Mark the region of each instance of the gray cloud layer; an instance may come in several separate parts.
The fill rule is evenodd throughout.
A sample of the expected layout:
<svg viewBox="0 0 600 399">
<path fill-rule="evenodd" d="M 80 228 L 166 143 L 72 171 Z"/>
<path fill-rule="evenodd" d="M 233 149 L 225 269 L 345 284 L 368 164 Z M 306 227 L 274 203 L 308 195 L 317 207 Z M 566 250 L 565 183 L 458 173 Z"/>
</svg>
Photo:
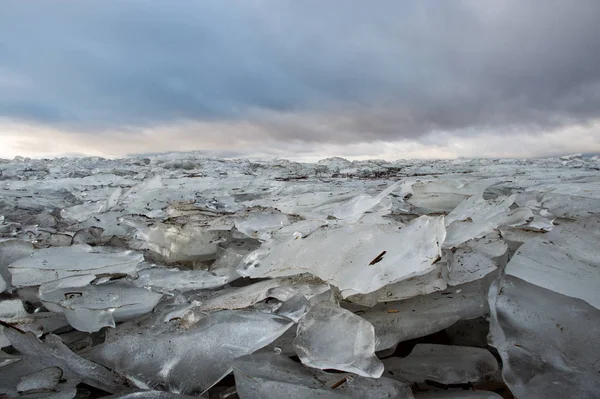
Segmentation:
<svg viewBox="0 0 600 399">
<path fill-rule="evenodd" d="M 454 131 L 463 135 L 483 129 L 532 131 L 572 124 L 583 124 L 600 117 L 600 2 L 596 0 L 563 0 L 423 1 L 342 1 L 247 0 L 238 2 L 182 0 L 171 2 L 125 0 L 117 1 L 43 1 L 0 0 L 0 116 L 86 130 L 195 121 L 251 121 L 264 126 L 270 138 L 345 143 L 379 139 L 388 140 L 420 137 L 434 131 Z"/>
</svg>

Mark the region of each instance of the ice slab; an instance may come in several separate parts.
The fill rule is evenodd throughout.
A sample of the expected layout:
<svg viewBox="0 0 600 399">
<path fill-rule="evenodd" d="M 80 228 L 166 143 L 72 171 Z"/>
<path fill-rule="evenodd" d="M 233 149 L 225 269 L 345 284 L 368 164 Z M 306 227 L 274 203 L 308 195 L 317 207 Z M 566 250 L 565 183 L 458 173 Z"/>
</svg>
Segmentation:
<svg viewBox="0 0 600 399">
<path fill-rule="evenodd" d="M 227 230 L 211 230 L 206 227 L 199 224 L 191 223 L 181 226 L 173 224 L 159 223 L 147 226 L 124 219 L 125 223 L 137 228 L 151 250 L 161 255 L 167 263 L 171 263 L 187 261 L 200 261 L 211 260 L 215 258 L 218 244 L 225 241 L 232 234 Z"/>
<path fill-rule="evenodd" d="M 484 199 L 482 195 L 475 195 L 465 200 L 446 216 L 447 235 L 444 244 L 444 248 L 451 248 L 459 245 L 471 239 L 478 238 L 490 233 L 500 225 L 514 226 L 524 224 L 532 220 L 534 216 L 532 211 L 528 208 L 524 208 L 510 209 L 517 195 L 507 196 L 499 196 L 493 199 Z"/>
<path fill-rule="evenodd" d="M 7 285 L 6 289 L 10 289 L 11 285 L 12 277 L 7 266 L 19 259 L 27 257 L 34 251 L 34 247 L 32 243 L 28 241 L 18 240 L 9 240 L 7 241 L 0 242 L 0 275 L 6 283 Z"/>
<path fill-rule="evenodd" d="M 253 213 L 242 220 L 237 221 L 235 224 L 237 230 L 248 237 L 263 240 L 268 240 L 273 232 L 283 227 L 291 224 L 288 216 L 282 213 L 274 212 L 259 212 L 257 213 Z"/>
<path fill-rule="evenodd" d="M 351 372 L 361 376 L 378 378 L 382 375 L 384 368 L 383 363 L 374 355 L 376 342 L 374 327 L 369 322 L 354 314 L 333 304 L 327 303 L 319 303 L 311 308 L 298 324 L 297 336 L 294 342 L 294 346 L 301 361 L 308 366 L 323 369 L 334 369 Z"/>
<path fill-rule="evenodd" d="M 504 366 L 502 372 L 503 379 L 515 397 L 532 398 L 577 398 L 592 399 L 600 396 L 600 386 L 599 369 L 600 350 L 597 344 L 597 338 L 600 334 L 600 310 L 579 299 L 563 295 L 530 283 L 507 274 L 502 280 L 493 284 L 489 293 L 490 311 L 490 344 L 497 348 Z"/>
<path fill-rule="evenodd" d="M 161 267 L 152 267 L 154 268 L 143 269 L 138 272 L 138 278 L 132 282 L 135 286 L 142 287 L 159 292 L 168 292 L 177 291 L 184 292 L 192 290 L 216 288 L 225 285 L 229 280 L 229 276 L 220 276 L 210 272 L 202 270 L 186 270 L 172 269 Z"/>
<path fill-rule="evenodd" d="M 75 354 L 63 343 L 59 337 L 51 334 L 45 336 L 42 342 L 31 333 L 25 333 L 12 328 L 6 328 L 5 332 L 13 347 L 23 356 L 27 357 L 30 361 L 23 361 L 6 366 L 3 371 L 8 367 L 12 368 L 11 376 L 21 376 L 50 367 L 59 367 L 63 373 L 63 378 L 74 385 L 81 381 L 89 385 L 111 393 L 119 392 L 125 389 L 125 381 L 112 372 L 97 364 L 83 358 Z"/>
<path fill-rule="evenodd" d="M 30 256 L 17 260 L 9 265 L 9 270 L 12 275 L 12 283 L 14 287 L 34 286 L 62 278 L 76 275 L 95 274 L 118 273 L 135 274 L 136 267 L 143 259 L 143 255 L 130 251 L 115 252 L 103 247 L 92 247 L 85 245 L 76 245 L 69 247 L 60 247 L 41 249 L 32 251 Z"/>
<path fill-rule="evenodd" d="M 448 285 L 448 266 L 447 261 L 442 254 L 442 259 L 431 272 L 387 285 L 380 289 L 368 294 L 357 294 L 346 298 L 346 300 L 360 305 L 369 306 L 373 306 L 380 302 L 398 301 L 411 298 L 418 296 L 440 291 L 445 290 Z"/>
<path fill-rule="evenodd" d="M 488 311 L 487 298 L 488 288 L 493 275 L 489 277 L 442 291 L 401 301 L 380 303 L 371 308 L 352 304 L 343 304 L 346 308 L 373 324 L 378 339 L 375 350 L 379 351 L 392 347 L 400 342 L 428 335 L 442 330 L 462 319 L 471 319 L 485 315 Z"/>
<path fill-rule="evenodd" d="M 151 389 L 160 386 L 164 389 L 185 394 L 196 394 L 204 392 L 230 372 L 234 359 L 251 353 L 270 343 L 292 326 L 294 322 L 287 318 L 272 314 L 258 312 L 233 310 L 212 313 L 196 322 L 186 320 L 174 321 L 163 327 L 140 330 L 141 334 L 124 334 L 116 335 L 105 343 L 93 348 L 85 354 L 87 358 L 104 365 L 128 377 L 140 388 Z"/>
<path fill-rule="evenodd" d="M 45 333 L 51 332 L 57 329 L 69 325 L 63 315 L 48 312 L 28 313 L 24 308 L 22 300 L 18 299 L 0 301 L 0 320 L 18 328 L 23 331 L 28 331 L 33 333 L 38 337 Z M 5 328 L 0 326 L 0 347 L 10 346 L 10 342 L 4 333 Z"/>
<path fill-rule="evenodd" d="M 428 380 L 443 384 L 475 383 L 493 376 L 498 370 L 498 362 L 487 349 L 459 346 L 428 344 L 417 344 L 408 356 L 403 358 L 397 357 L 391 357 L 383 360 L 387 376 L 392 378 L 411 383 Z"/>
<path fill-rule="evenodd" d="M 357 399 L 370 398 L 379 398 L 412 399 L 413 395 L 409 387 L 396 381 L 386 378 L 375 379 L 340 373 L 329 373 L 303 366 L 282 355 L 274 354 L 253 354 L 236 359 L 233 366 L 237 392 L 241 399 L 268 399 L 285 398 L 296 399 L 315 398 L 330 399 L 353 398 Z"/>
<path fill-rule="evenodd" d="M 364 214 L 366 212 L 377 206 L 384 198 L 400 187 L 401 183 L 398 182 L 385 189 L 380 193 L 374 196 L 366 194 L 360 194 L 339 206 L 333 213 L 333 216 L 338 219 L 351 223 L 357 222 Z"/>
<path fill-rule="evenodd" d="M 253 305 L 267 298 L 274 298 L 283 302 L 299 294 L 310 300 L 314 299 L 318 302 L 320 297 L 325 297 L 331 288 L 327 285 L 310 278 L 280 278 L 262 281 L 242 287 L 234 287 L 215 292 L 206 297 L 200 296 L 197 299 L 202 302 L 198 310 L 209 311 L 228 309 L 242 309 Z"/>
<path fill-rule="evenodd" d="M 470 181 L 465 182 L 464 180 L 455 180 L 423 181 L 412 183 L 412 195 L 408 198 L 407 202 L 414 207 L 416 211 L 424 213 L 437 213 L 450 212 L 458 206 L 463 201 L 473 195 L 480 194 L 488 187 L 494 184 L 497 180 L 490 180 L 486 179 Z"/>
<path fill-rule="evenodd" d="M 339 288 L 344 298 L 359 293 L 363 294 L 372 292 L 388 284 L 430 272 L 441 255 L 441 244 L 444 240 L 445 232 L 443 217 L 434 217 L 422 216 L 401 227 L 394 225 L 380 225 L 358 224 L 340 227 L 323 228 L 316 231 L 304 239 L 296 238 L 275 242 L 267 242 L 258 250 L 247 257 L 244 268 L 237 270 L 240 274 L 252 277 L 273 277 L 288 276 L 308 272 Z"/>
<path fill-rule="evenodd" d="M 91 283 L 98 279 L 94 274 L 68 277 L 43 284 L 39 287 L 39 297 L 47 308 L 51 311 L 64 313 L 70 325 L 78 330 L 88 332 L 94 332 L 99 330 L 103 327 L 115 327 L 115 322 L 133 319 L 151 311 L 162 297 L 162 294 L 152 292 L 146 289 L 135 287 L 128 283 L 120 281 L 109 282 L 97 285 Z"/>
<path fill-rule="evenodd" d="M 28 375 L 22 377 L 17 387 L 18 392 L 43 391 L 51 390 L 57 386 L 63 374 L 63 370 L 55 366 L 40 370 Z"/>
<path fill-rule="evenodd" d="M 506 267 L 506 274 L 514 276 L 528 282 L 561 294 L 584 300 L 596 308 L 600 308 L 600 249 L 600 216 L 591 216 L 582 219 L 575 223 L 557 227 L 545 235 L 528 241 L 520 247 Z"/>
</svg>

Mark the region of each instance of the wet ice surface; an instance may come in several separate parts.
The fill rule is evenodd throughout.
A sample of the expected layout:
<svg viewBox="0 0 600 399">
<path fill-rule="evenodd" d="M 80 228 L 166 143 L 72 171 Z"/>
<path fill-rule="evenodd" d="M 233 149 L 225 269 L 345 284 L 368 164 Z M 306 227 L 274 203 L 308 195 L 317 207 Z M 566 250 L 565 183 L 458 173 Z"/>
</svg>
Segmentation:
<svg viewBox="0 0 600 399">
<path fill-rule="evenodd" d="M 285 161 L 222 160 L 191 154 L 170 154 L 114 160 L 96 158 L 0 161 L 0 397 L 47 398 L 101 397 L 120 398 L 365 398 L 600 398 L 599 306 L 600 262 L 600 158 L 576 156 L 532 160 L 376 161 L 352 162 L 334 157 L 312 165 Z"/>
</svg>

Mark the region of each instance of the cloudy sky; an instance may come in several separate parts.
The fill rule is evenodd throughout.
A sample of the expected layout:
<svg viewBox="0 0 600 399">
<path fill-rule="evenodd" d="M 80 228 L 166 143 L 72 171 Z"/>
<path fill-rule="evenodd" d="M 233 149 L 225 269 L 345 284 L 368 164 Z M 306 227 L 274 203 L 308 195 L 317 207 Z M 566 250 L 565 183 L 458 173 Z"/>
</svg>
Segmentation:
<svg viewBox="0 0 600 399">
<path fill-rule="evenodd" d="M 42 1 L 0 0 L 0 157 L 81 154 L 115 156 L 136 153 L 197 150 L 226 157 L 281 157 L 304 160 L 338 155 L 350 158 L 450 158 L 458 156 L 517 157 L 600 151 L 600 0 L 450 0 L 380 0 L 373 2 L 354 0 L 181 0 L 175 1 L 143 0 L 46 0 Z"/>
</svg>

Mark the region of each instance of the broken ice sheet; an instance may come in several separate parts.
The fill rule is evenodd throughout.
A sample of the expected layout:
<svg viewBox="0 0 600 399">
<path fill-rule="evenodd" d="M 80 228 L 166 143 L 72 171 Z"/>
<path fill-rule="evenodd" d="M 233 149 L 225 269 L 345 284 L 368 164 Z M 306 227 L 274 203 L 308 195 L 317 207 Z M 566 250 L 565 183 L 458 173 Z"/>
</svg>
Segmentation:
<svg viewBox="0 0 600 399">
<path fill-rule="evenodd" d="M 235 226 L 238 231 L 252 238 L 263 240 L 268 240 L 271 236 L 272 232 L 286 226 L 290 225 L 290 221 L 287 215 L 277 212 L 258 212 L 256 213 L 252 213 L 247 217 L 240 221 L 236 221 Z"/>
<path fill-rule="evenodd" d="M 44 284 L 39 287 L 39 298 L 50 311 L 64 313 L 70 325 L 79 331 L 94 332 L 99 330 L 103 327 L 115 327 L 115 322 L 133 319 L 151 311 L 162 297 L 162 294 L 155 293 L 145 289 L 136 287 L 126 282 L 120 281 L 113 281 L 98 285 L 90 284 L 98 278 L 94 275 L 71 276 Z"/>
<path fill-rule="evenodd" d="M 69 247 L 46 248 L 33 251 L 30 256 L 16 260 L 7 267 L 12 275 L 12 285 L 16 287 L 35 286 L 61 278 L 78 275 L 110 273 L 124 273 L 134 275 L 138 264 L 143 260 L 143 255 L 130 251 L 123 251 L 117 252 L 107 247 L 91 247 L 87 245 L 76 245 Z"/>
<path fill-rule="evenodd" d="M 274 240 L 264 243 L 261 248 L 246 258 L 245 266 L 237 271 L 243 275 L 253 277 L 272 277 L 289 276 L 308 272 L 339 288 L 344 298 L 359 293 L 363 294 L 372 292 L 388 284 L 430 272 L 441 255 L 441 244 L 444 240 L 445 232 L 443 217 L 434 217 L 422 216 L 401 227 L 394 225 L 380 225 L 358 224 L 339 227 L 327 227 L 320 229 L 303 239 Z"/>
<path fill-rule="evenodd" d="M 37 391 L 42 391 L 51 390 L 57 386 L 64 372 L 59 367 L 53 366 L 35 372 L 28 375 L 23 376 L 17 386 L 17 390 L 20 392 Z"/>
<path fill-rule="evenodd" d="M 514 276 L 536 285 L 556 292 L 565 295 L 584 300 L 596 308 L 600 308 L 600 252 L 600 216 L 591 216 L 582 219 L 575 223 L 555 227 L 551 232 L 528 241 L 520 247 L 506 267 L 506 274 Z"/>
<path fill-rule="evenodd" d="M 13 299 L 0 301 L 0 320 L 11 325 L 19 328 L 20 330 L 33 332 L 36 336 L 40 336 L 44 333 L 50 332 L 68 325 L 68 323 L 63 315 L 48 312 L 28 313 L 23 306 L 23 302 L 19 299 Z M 0 325 L 0 347 L 5 347 L 11 345 L 4 333 L 5 328 Z"/>
<path fill-rule="evenodd" d="M 294 346 L 301 361 L 308 366 L 323 369 L 333 369 L 355 373 L 361 376 L 378 378 L 382 375 L 384 368 L 382 363 L 375 355 L 376 338 L 374 329 L 372 324 L 351 312 L 329 303 L 319 303 L 311 308 L 298 324 L 297 336 L 294 342 Z"/>
<path fill-rule="evenodd" d="M 62 371 L 62 377 L 71 387 L 81 382 L 110 393 L 118 392 L 124 390 L 126 381 L 104 367 L 78 356 L 65 346 L 59 337 L 51 334 L 45 336 L 42 342 L 31 333 L 25 333 L 11 327 L 6 327 L 5 333 L 14 348 L 25 358 L 19 362 L 11 364 L 2 368 L 3 378 L 0 378 L 0 385 L 5 389 L 16 388 L 22 377 L 49 367 L 59 367 Z"/>
<path fill-rule="evenodd" d="M 344 303 L 343 306 L 373 324 L 377 337 L 376 351 L 384 350 L 404 341 L 425 336 L 444 329 L 462 319 L 470 319 L 482 316 L 487 313 L 487 294 L 489 285 L 494 276 L 490 275 L 485 278 L 466 284 L 450 288 L 442 292 L 437 292 L 400 301 L 380 303 L 371 308 L 348 303 Z"/>
<path fill-rule="evenodd" d="M 498 370 L 498 362 L 487 349 L 459 346 L 428 344 L 417 344 L 408 356 L 403 358 L 397 357 L 391 357 L 383 360 L 387 376 L 407 383 L 422 382 L 429 380 L 442 384 L 474 383 L 493 376 Z"/>
<path fill-rule="evenodd" d="M 12 276 L 8 269 L 9 265 L 19 259 L 30 256 L 34 249 L 34 247 L 32 243 L 28 241 L 18 240 L 9 240 L 7 241 L 0 242 L 0 274 L 7 285 L 6 289 L 10 289 L 11 287 Z"/>
<path fill-rule="evenodd" d="M 494 283 L 490 289 L 489 295 L 490 311 L 490 344 L 497 348 L 503 362 L 502 377 L 515 397 L 524 398 L 590 399 L 600 397 L 600 386 L 599 369 L 600 349 L 597 342 L 600 332 L 600 310 L 579 299 L 563 295 L 527 282 L 511 275 L 506 275 L 503 279 Z"/>
<path fill-rule="evenodd" d="M 330 399 L 353 398 L 358 399 L 377 398 L 412 399 L 413 395 L 409 387 L 396 381 L 386 378 L 375 379 L 340 373 L 330 373 L 306 367 L 282 355 L 274 354 L 253 354 L 236 359 L 233 366 L 237 392 L 241 399 L 278 399 L 283 397 L 293 399 L 315 398 Z"/>
<path fill-rule="evenodd" d="M 174 224 L 160 223 L 149 226 L 127 219 L 123 219 L 124 223 L 136 228 L 146 242 L 149 249 L 161 255 L 167 263 L 171 263 L 189 261 L 203 261 L 215 259 L 218 244 L 227 240 L 232 233 L 228 230 L 212 230 L 202 225 L 195 223 L 189 223 L 182 226 Z"/>
<path fill-rule="evenodd" d="M 330 296 L 329 292 L 330 288 L 328 285 L 310 278 L 288 278 L 270 279 L 258 282 L 242 287 L 232 287 L 212 293 L 207 297 L 200 295 L 197 299 L 203 303 L 197 310 L 208 311 L 227 309 L 242 309 L 253 305 L 267 298 L 274 298 L 283 302 L 299 294 L 303 296 L 313 303 L 328 299 Z"/>
<path fill-rule="evenodd" d="M 138 278 L 131 282 L 133 285 L 146 288 L 158 292 L 171 292 L 176 290 L 182 292 L 200 289 L 205 289 L 216 288 L 225 285 L 229 280 L 229 276 L 220 276 L 210 272 L 202 270 L 186 270 L 172 269 L 161 267 L 152 267 L 154 268 L 143 269 L 138 272 Z"/>
<path fill-rule="evenodd" d="M 412 195 L 406 201 L 421 213 L 437 213 L 450 212 L 455 208 L 464 200 L 473 195 L 481 193 L 488 187 L 494 184 L 495 180 L 482 179 L 468 182 L 457 180 L 436 180 L 424 182 L 420 181 L 412 184 Z"/>
<path fill-rule="evenodd" d="M 448 266 L 449 270 L 448 277 L 448 284 L 454 286 L 464 284 L 484 277 L 489 274 L 506 265 L 508 258 L 508 246 L 503 239 L 499 237 L 498 233 L 493 233 L 478 239 L 469 240 L 460 246 L 453 249 Z"/>
<path fill-rule="evenodd" d="M 183 320 L 164 323 L 153 328 L 141 330 L 142 334 L 117 334 L 107 338 L 107 342 L 91 349 L 83 355 L 87 358 L 104 365 L 128 377 L 140 388 L 151 389 L 158 387 L 174 392 L 186 394 L 198 394 L 207 390 L 229 373 L 234 359 L 251 353 L 267 345 L 280 336 L 295 323 L 291 320 L 277 315 L 252 311 L 233 310 L 212 313 L 198 320 Z"/>
<path fill-rule="evenodd" d="M 509 197 L 499 196 L 497 198 L 485 200 L 481 195 L 474 195 L 461 203 L 451 212 L 446 217 L 447 236 L 443 246 L 446 248 L 452 248 L 472 239 L 481 237 L 491 232 L 499 226 L 502 225 L 514 226 L 523 224 L 533 219 L 533 212 L 528 208 L 522 208 L 510 209 L 511 205 L 514 203 L 515 195 Z"/>
<path fill-rule="evenodd" d="M 448 270 L 447 260 L 443 254 L 441 261 L 436 263 L 435 268 L 431 272 L 387 285 L 380 289 L 368 294 L 357 294 L 346 298 L 347 301 L 361 305 L 368 306 L 373 306 L 379 302 L 398 301 L 443 290 L 447 288 Z"/>
<path fill-rule="evenodd" d="M 339 206 L 333 213 L 333 216 L 338 219 L 351 223 L 357 222 L 363 215 L 363 214 L 376 206 L 388 195 L 400 187 L 401 183 L 397 183 L 393 184 L 378 194 L 373 196 L 366 194 L 360 194 Z"/>
</svg>

